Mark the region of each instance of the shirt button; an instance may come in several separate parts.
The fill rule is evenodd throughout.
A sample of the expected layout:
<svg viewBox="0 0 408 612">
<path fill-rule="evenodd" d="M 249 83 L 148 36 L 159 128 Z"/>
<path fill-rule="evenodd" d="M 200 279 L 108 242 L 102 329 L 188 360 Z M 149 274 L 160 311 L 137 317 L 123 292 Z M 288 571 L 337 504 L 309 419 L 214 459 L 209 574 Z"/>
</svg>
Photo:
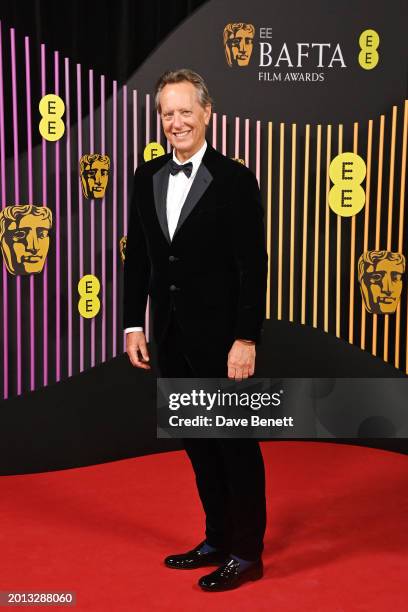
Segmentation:
<svg viewBox="0 0 408 612">
<path fill-rule="evenodd" d="M 178 258 L 172 255 L 169 256 L 169 261 L 172 262 L 178 261 L 177 260 Z"/>
<path fill-rule="evenodd" d="M 170 285 L 169 289 L 170 289 L 171 292 L 173 292 L 177 290 L 177 287 L 174 285 Z"/>
</svg>

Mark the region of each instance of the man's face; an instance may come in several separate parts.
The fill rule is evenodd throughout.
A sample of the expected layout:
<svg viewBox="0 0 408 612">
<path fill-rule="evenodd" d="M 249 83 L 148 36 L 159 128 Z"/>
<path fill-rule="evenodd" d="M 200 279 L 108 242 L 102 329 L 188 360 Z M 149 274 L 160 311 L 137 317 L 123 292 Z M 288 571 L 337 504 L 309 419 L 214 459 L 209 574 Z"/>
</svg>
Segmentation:
<svg viewBox="0 0 408 612">
<path fill-rule="evenodd" d="M 361 288 L 366 308 L 369 312 L 377 314 L 390 314 L 395 312 L 402 292 L 402 276 L 404 269 L 402 263 L 398 264 L 386 258 L 368 266 L 361 281 Z"/>
<path fill-rule="evenodd" d="M 106 162 L 96 160 L 86 166 L 82 174 L 83 193 L 85 197 L 95 199 L 104 197 L 108 181 L 109 173 L 109 168 Z"/>
<path fill-rule="evenodd" d="M 177 157 L 180 161 L 184 161 L 190 158 L 193 154 L 197 152 L 204 143 L 205 137 L 205 131 L 210 119 L 211 113 L 211 104 L 204 108 L 200 105 L 196 88 L 189 82 L 181 82 L 172 84 L 165 85 L 160 94 L 160 101 L 162 124 L 165 135 L 171 145 L 175 148 Z"/>
<path fill-rule="evenodd" d="M 43 268 L 49 248 L 49 240 L 50 221 L 28 213 L 17 221 L 11 221 L 8 226 L 2 239 L 1 246 L 7 268 L 10 273 L 16 275 L 22 275 L 41 272 Z"/>
<path fill-rule="evenodd" d="M 236 31 L 235 36 L 231 35 L 227 42 L 227 44 L 230 50 L 231 61 L 233 65 L 243 66 L 247 66 L 249 63 L 253 48 L 253 35 L 246 31 L 242 29 Z"/>
</svg>

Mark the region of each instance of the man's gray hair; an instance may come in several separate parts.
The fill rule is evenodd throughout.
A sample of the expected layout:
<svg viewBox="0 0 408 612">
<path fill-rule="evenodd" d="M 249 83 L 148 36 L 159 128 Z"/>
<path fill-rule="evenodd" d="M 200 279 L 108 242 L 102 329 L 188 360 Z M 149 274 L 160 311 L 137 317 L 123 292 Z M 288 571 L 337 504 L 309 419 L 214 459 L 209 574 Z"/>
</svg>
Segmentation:
<svg viewBox="0 0 408 612">
<path fill-rule="evenodd" d="M 162 89 L 168 84 L 184 82 L 189 82 L 196 88 L 200 105 L 204 108 L 208 105 L 213 105 L 213 101 L 209 94 L 207 86 L 202 76 L 190 69 L 179 69 L 172 71 L 167 71 L 160 76 L 155 88 L 155 106 L 158 112 L 161 113 L 161 109 L 159 99 Z"/>
</svg>

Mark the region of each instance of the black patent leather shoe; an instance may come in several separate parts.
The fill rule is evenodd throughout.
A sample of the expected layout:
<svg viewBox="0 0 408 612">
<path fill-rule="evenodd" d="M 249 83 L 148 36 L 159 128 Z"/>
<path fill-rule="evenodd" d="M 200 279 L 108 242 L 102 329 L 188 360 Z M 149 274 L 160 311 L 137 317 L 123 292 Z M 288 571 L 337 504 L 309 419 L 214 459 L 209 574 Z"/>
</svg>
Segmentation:
<svg viewBox="0 0 408 612">
<path fill-rule="evenodd" d="M 165 565 L 170 568 L 177 569 L 194 569 L 207 566 L 222 565 L 228 559 L 228 555 L 220 551 L 209 552 L 205 553 L 199 551 L 204 543 L 203 541 L 195 548 L 185 553 L 167 556 L 164 560 Z"/>
<path fill-rule="evenodd" d="M 263 564 L 262 560 L 257 561 L 245 570 L 239 571 L 239 562 L 234 559 L 229 559 L 226 563 L 208 575 L 201 577 L 198 583 L 203 590 L 215 592 L 229 590 L 237 588 L 248 581 L 254 581 L 263 577 Z"/>
</svg>

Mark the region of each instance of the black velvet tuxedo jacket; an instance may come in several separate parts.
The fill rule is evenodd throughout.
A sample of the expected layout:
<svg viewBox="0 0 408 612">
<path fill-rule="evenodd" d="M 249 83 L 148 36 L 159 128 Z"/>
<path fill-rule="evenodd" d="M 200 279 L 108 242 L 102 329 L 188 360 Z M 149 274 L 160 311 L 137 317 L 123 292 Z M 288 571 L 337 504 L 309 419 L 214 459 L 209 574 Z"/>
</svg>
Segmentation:
<svg viewBox="0 0 408 612">
<path fill-rule="evenodd" d="M 151 298 L 153 334 L 159 350 L 172 312 L 182 330 L 186 350 L 191 362 L 203 364 L 208 360 L 227 358 L 227 354 L 236 338 L 259 340 L 265 313 L 267 262 L 264 236 L 263 213 L 257 181 L 252 172 L 243 165 L 222 155 L 207 143 L 207 149 L 182 209 L 175 233 L 170 241 L 167 223 L 166 200 L 169 177 L 170 153 L 144 164 L 135 171 L 124 267 L 124 327 L 144 326 L 147 295 Z"/>
</svg>

